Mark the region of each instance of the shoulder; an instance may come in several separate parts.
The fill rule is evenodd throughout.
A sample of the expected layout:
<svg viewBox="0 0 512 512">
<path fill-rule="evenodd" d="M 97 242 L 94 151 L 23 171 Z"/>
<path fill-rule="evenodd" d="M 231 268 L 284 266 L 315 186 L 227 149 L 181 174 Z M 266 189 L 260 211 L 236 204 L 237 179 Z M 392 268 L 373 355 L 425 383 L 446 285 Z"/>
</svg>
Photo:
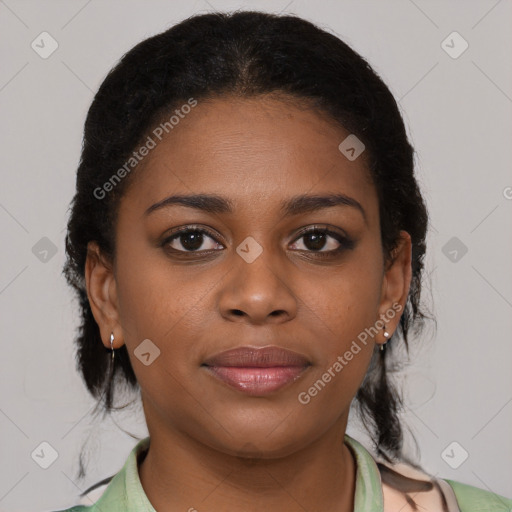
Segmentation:
<svg viewBox="0 0 512 512">
<path fill-rule="evenodd" d="M 96 508 L 95 505 L 108 487 L 108 483 L 99 483 L 90 488 L 81 495 L 78 504 L 70 508 L 65 509 L 54 512 L 96 512 Z"/>
<path fill-rule="evenodd" d="M 146 452 L 150 440 L 149 436 L 140 440 L 133 448 L 121 469 L 117 473 L 98 482 L 90 487 L 80 495 L 78 503 L 73 507 L 52 512 L 106 512 L 107 509 L 112 512 L 127 512 L 126 505 L 130 499 L 135 499 L 139 505 L 143 500 L 142 496 L 143 492 L 138 475 L 138 463 L 140 459 Z M 140 507 L 133 510 L 140 511 Z"/>
<path fill-rule="evenodd" d="M 451 486 L 456 496 L 461 512 L 510 512 L 512 509 L 512 499 L 507 498 L 489 491 L 485 490 L 456 481 L 446 479 L 445 481 Z"/>
<path fill-rule="evenodd" d="M 88 510 L 90 509 L 89 505 L 96 503 L 103 494 L 106 489 L 107 489 L 109 484 L 113 479 L 115 475 L 114 476 L 107 478 L 91 487 L 82 494 L 78 505 L 87 507 L 83 510 Z"/>
<path fill-rule="evenodd" d="M 77 505 L 70 508 L 58 510 L 53 512 L 88 512 L 92 510 L 92 507 L 83 505 Z"/>
<path fill-rule="evenodd" d="M 391 465 L 376 461 L 380 471 L 384 502 L 384 510 L 399 510 L 403 512 L 421 509 L 427 511 L 464 512 L 512 512 L 512 500 L 486 490 L 456 481 L 434 477 L 420 469 L 405 463 L 400 463 Z"/>
<path fill-rule="evenodd" d="M 456 496 L 453 490 L 447 483 L 428 474 L 418 467 L 414 467 L 406 463 L 399 463 L 391 464 L 380 460 L 376 460 L 381 479 L 385 512 L 391 511 L 412 512 L 420 510 L 427 512 L 462 512 L 458 505 Z"/>
<path fill-rule="evenodd" d="M 80 495 L 80 498 L 78 504 L 70 508 L 59 510 L 53 512 L 97 512 L 97 507 L 95 506 L 98 502 L 100 498 L 108 487 L 108 482 L 103 481 L 96 484 Z M 111 477 L 105 480 L 109 481 L 114 478 Z"/>
<path fill-rule="evenodd" d="M 79 499 L 78 504 L 70 508 L 62 510 L 55 512 L 96 512 L 96 508 L 94 506 L 99 500 L 115 476 L 114 475 L 99 482 L 92 486 L 81 494 Z"/>
<path fill-rule="evenodd" d="M 74 506 L 70 508 L 58 511 L 55 512 L 83 512 L 90 511 L 91 509 L 91 507 L 82 505 L 77 505 L 79 506 Z"/>
<path fill-rule="evenodd" d="M 98 508 L 97 505 L 101 497 L 102 497 L 109 486 L 110 482 L 113 481 L 116 475 L 105 479 L 92 486 L 79 496 L 80 498 L 77 505 L 70 508 L 59 510 L 53 512 L 97 512 Z"/>
</svg>

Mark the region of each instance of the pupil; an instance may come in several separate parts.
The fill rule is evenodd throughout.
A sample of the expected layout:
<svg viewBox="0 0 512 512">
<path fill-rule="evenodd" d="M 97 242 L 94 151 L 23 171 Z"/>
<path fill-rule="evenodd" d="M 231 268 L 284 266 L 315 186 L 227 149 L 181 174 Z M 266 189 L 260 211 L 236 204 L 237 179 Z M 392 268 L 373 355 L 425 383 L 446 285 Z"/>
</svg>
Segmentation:
<svg viewBox="0 0 512 512">
<path fill-rule="evenodd" d="M 306 239 L 305 244 L 308 249 L 317 250 L 322 249 L 325 243 L 325 237 L 326 235 L 322 233 L 318 234 L 319 233 L 311 233 L 307 235 L 306 234 Z M 314 243 L 308 245 L 307 241 L 308 239 Z"/>
<path fill-rule="evenodd" d="M 202 233 L 193 232 L 187 234 L 181 235 L 182 239 L 181 241 L 184 248 L 191 251 L 196 250 L 201 247 L 203 240 L 202 241 L 203 236 Z"/>
</svg>

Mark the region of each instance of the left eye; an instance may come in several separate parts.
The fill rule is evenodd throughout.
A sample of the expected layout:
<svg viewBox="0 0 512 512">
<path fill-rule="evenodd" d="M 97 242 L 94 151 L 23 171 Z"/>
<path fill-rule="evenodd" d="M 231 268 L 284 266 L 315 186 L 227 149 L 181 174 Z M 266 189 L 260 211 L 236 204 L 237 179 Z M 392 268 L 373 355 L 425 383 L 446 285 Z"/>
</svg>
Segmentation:
<svg viewBox="0 0 512 512">
<path fill-rule="evenodd" d="M 314 252 L 332 252 L 337 251 L 340 247 L 344 245 L 345 238 L 341 235 L 325 229 L 318 229 L 316 228 L 303 233 L 296 240 L 306 239 L 302 244 L 305 248 L 296 247 L 296 249 Z"/>
</svg>

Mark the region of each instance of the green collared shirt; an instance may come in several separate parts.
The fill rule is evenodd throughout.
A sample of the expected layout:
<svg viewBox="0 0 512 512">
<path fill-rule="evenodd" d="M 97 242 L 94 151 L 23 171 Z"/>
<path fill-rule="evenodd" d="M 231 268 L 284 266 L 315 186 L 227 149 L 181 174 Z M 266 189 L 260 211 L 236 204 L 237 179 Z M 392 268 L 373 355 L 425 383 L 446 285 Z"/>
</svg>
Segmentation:
<svg viewBox="0 0 512 512">
<path fill-rule="evenodd" d="M 156 512 L 146 495 L 140 481 L 137 460 L 139 454 L 148 448 L 150 438 L 146 437 L 138 442 L 131 452 L 122 469 L 113 477 L 97 500 L 90 505 L 79 505 L 58 512 Z M 345 434 L 345 442 L 355 456 L 357 469 L 356 474 L 354 512 L 387 512 L 384 507 L 384 497 L 383 486 L 379 469 L 373 456 L 357 441 Z M 444 486 L 448 488 L 452 501 L 448 500 L 448 512 L 512 512 L 512 500 L 478 488 L 450 480 L 443 480 Z M 437 512 L 442 511 L 429 508 L 422 508 L 426 511 Z"/>
</svg>

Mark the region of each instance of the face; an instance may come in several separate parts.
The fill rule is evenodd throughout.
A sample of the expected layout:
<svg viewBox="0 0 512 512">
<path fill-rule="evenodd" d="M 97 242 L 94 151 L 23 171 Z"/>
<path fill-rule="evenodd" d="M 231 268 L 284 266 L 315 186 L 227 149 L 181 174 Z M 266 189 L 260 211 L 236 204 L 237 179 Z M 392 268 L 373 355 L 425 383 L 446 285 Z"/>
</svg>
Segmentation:
<svg viewBox="0 0 512 512">
<path fill-rule="evenodd" d="M 378 327 L 362 342 L 364 332 L 395 307 L 393 316 L 387 316 L 386 330 L 392 334 L 399 320 L 398 308 L 405 303 L 410 280 L 410 241 L 405 233 L 394 264 L 387 266 L 382 253 L 377 193 L 368 173 L 365 153 L 354 160 L 347 159 L 337 146 L 350 134 L 314 109 L 301 108 L 287 100 L 267 97 L 236 99 L 226 97 L 200 102 L 150 151 L 121 200 L 116 231 L 117 256 L 112 268 L 95 258 L 92 244 L 85 274 L 91 306 L 107 348 L 110 332 L 114 330 L 117 348 L 125 342 L 140 386 L 149 431 L 181 431 L 210 447 L 233 455 L 255 450 L 267 457 L 282 456 L 313 442 L 330 429 L 345 427 L 349 408 L 366 372 L 376 342 L 386 341 Z M 272 368 L 226 368 L 204 364 L 224 351 L 241 347 L 261 348 L 271 346 L 291 351 L 296 363 Z M 210 198 L 188 202 L 165 199 L 175 196 L 196 196 L 200 194 Z M 316 204 L 310 196 L 339 196 L 342 200 Z"/>
</svg>

